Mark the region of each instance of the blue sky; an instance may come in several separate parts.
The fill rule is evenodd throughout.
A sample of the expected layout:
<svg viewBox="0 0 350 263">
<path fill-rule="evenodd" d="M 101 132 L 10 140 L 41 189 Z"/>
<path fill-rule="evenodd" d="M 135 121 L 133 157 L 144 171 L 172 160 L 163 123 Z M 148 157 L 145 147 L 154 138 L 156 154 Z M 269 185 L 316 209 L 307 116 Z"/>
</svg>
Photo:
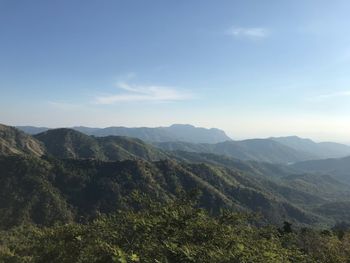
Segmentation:
<svg viewBox="0 0 350 263">
<path fill-rule="evenodd" d="M 287 135 L 297 135 L 314 139 L 350 142 L 350 1 L 305 0 L 293 1 L 176 0 L 171 1 L 111 0 L 63 0 L 43 1 L 0 0 L 0 122 L 11 125 L 31 125 L 55 127 L 81 125 L 99 127 L 119 125 L 126 126 L 162 126 L 174 123 L 190 123 L 197 126 L 222 128 L 235 139 Z"/>
</svg>

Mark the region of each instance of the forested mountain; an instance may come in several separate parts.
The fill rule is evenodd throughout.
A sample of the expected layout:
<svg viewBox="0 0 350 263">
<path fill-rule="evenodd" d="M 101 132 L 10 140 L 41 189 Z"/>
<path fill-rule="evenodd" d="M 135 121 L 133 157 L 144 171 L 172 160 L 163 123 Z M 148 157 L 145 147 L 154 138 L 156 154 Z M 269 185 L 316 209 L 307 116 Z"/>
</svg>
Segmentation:
<svg viewBox="0 0 350 263">
<path fill-rule="evenodd" d="M 235 141 L 228 141 L 215 144 L 195 144 L 183 142 L 167 142 L 154 144 L 158 147 L 164 150 L 171 151 L 184 151 L 191 152 L 212 153 L 231 157 L 243 160 L 250 160 L 274 163 L 289 163 L 306 160 L 315 159 L 316 156 L 305 152 L 301 152 L 289 147 L 269 139 L 249 139 L 251 140 Z"/>
<path fill-rule="evenodd" d="M 45 147 L 48 154 L 52 155 L 58 158 L 90 159 L 107 160 L 121 160 L 141 158 L 147 160 L 157 160 L 167 157 L 164 153 L 158 149 L 141 141 L 141 140 L 132 138 L 117 136 L 99 137 L 101 138 L 86 135 L 82 133 L 71 129 L 62 128 L 60 129 L 52 129 L 34 136 L 37 140 L 41 141 Z"/>
<path fill-rule="evenodd" d="M 310 157 L 308 153 L 301 152 L 273 140 L 230 141 L 214 144 L 195 144 L 183 142 L 156 143 L 157 148 L 138 139 L 120 136 L 95 137 L 70 129 L 52 129 L 33 136 L 27 135 L 14 128 L 2 125 L 0 135 L 0 262 L 51 262 L 52 258 L 58 259 L 57 263 L 66 262 L 109 262 L 108 252 L 122 262 L 143 262 L 138 259 L 175 258 L 181 262 L 189 253 L 197 250 L 195 259 L 202 257 L 204 262 L 222 259 L 222 253 L 208 246 L 208 236 L 218 244 L 227 246 L 227 238 L 235 246 L 251 246 L 244 255 L 242 248 L 229 250 L 231 260 L 250 260 L 253 253 L 269 262 L 288 258 L 288 262 L 323 262 L 324 257 L 342 256 L 343 263 L 349 253 L 338 251 L 345 241 L 340 244 L 335 232 L 328 232 L 327 237 L 320 232 L 291 231 L 290 222 L 295 228 L 331 226 L 341 221 L 350 222 L 350 187 L 336 178 L 344 179 L 345 173 L 348 169 L 349 158 L 303 162 L 290 165 L 286 163 Z M 197 246 L 188 247 L 189 236 L 194 230 L 203 233 L 205 242 L 192 241 L 205 249 L 200 253 Z M 199 192 L 198 201 L 190 205 L 183 201 L 195 191 Z M 135 239 L 127 246 L 123 239 L 130 235 Z M 310 242 L 319 246 L 327 244 L 327 248 L 314 249 Z M 178 250 L 179 243 L 185 236 L 186 244 Z M 260 247 L 262 241 L 275 248 Z M 102 245 L 95 238 L 107 238 Z M 72 246 L 81 247 L 71 252 Z M 144 239 L 136 245 L 136 239 Z M 277 228 L 284 222 L 284 228 Z M 348 236 L 345 232 L 338 232 Z"/>
<path fill-rule="evenodd" d="M 8 188 L 2 189 L 3 203 L 11 206 L 2 208 L 4 220 L 15 217 L 21 222 L 26 220 L 41 223 L 92 217 L 99 213 L 107 213 L 130 206 L 124 200 L 134 189 L 162 201 L 174 199 L 181 190 L 188 191 L 194 187 L 204 192 L 200 204 L 214 214 L 222 208 L 260 212 L 272 222 L 281 222 L 284 218 L 301 224 L 330 223 L 334 217 L 326 218 L 318 209 L 331 202 L 349 201 L 349 192 L 346 186 L 330 177 L 301 173 L 298 167 L 271 163 L 291 161 L 302 157 L 296 151 L 271 140 L 231 141 L 215 144 L 166 143 L 156 144 L 164 149 L 172 150 L 186 146 L 186 151 L 167 151 L 156 148 L 138 139 L 118 136 L 96 137 L 87 135 L 71 129 L 52 129 L 31 137 L 10 127 L 3 126 L 8 130 L 40 145 L 41 153 L 49 156 L 39 160 L 36 153 L 16 151 L 17 158 L 5 152 L 2 161 L 3 186 Z M 46 202 L 50 203 L 49 207 L 54 207 L 55 212 L 46 211 L 48 214 L 35 217 L 32 209 L 43 209 Z M 22 216 L 13 216 L 13 213 L 20 213 L 21 209 L 16 208 L 11 212 L 9 207 L 23 207 Z M 37 204 L 22 203 L 14 205 L 19 200 L 23 200 Z M 22 195 L 21 199 L 11 199 L 12 194 L 16 196 Z M 2 140 L 14 141 L 8 136 L 3 136 Z M 258 162 L 252 160 L 265 160 L 269 162 Z M 42 222 L 36 218 L 44 218 Z M 26 192 L 32 187 L 31 193 Z M 200 152 L 206 150 L 211 153 Z M 26 189 L 19 190 L 26 185 Z"/>
<path fill-rule="evenodd" d="M 296 177 L 288 177 L 286 173 L 270 180 L 257 163 L 253 166 L 247 164 L 247 168 L 239 163 L 235 165 L 231 164 L 231 170 L 224 166 L 201 163 L 180 162 L 172 160 L 166 160 L 155 162 L 149 162 L 141 160 L 128 160 L 120 162 L 109 162 L 87 159 L 83 160 L 65 159 L 59 160 L 51 157 L 42 159 L 33 156 L 1 156 L 0 163 L 1 178 L 0 183 L 0 199 L 1 227 L 9 227 L 26 222 L 46 225 L 50 225 L 56 222 L 71 222 L 93 218 L 102 213 L 110 213 L 117 210 L 133 207 L 133 203 L 128 200 L 133 191 L 137 191 L 162 202 L 166 202 L 181 197 L 181 193 L 197 189 L 202 192 L 199 205 L 214 214 L 224 207 L 236 211 L 248 211 L 261 213 L 269 222 L 277 224 L 285 220 L 299 224 L 309 225 L 322 223 L 331 224 L 339 213 L 329 217 L 323 217 L 321 213 L 317 213 L 319 208 L 341 198 L 345 201 L 349 199 L 349 194 L 343 185 L 334 180 L 306 179 L 302 176 Z M 260 176 L 254 175 L 253 170 L 260 171 Z"/>
<path fill-rule="evenodd" d="M 350 154 L 350 146 L 338 143 L 330 142 L 324 142 L 316 143 L 310 139 L 306 139 L 300 138 L 296 136 L 289 136 L 287 137 L 273 137 L 269 139 L 271 139 L 285 145 L 298 151 L 308 153 L 316 157 L 314 159 L 335 158 L 344 157 Z"/>
<path fill-rule="evenodd" d="M 134 128 L 120 127 L 94 128 L 78 126 L 71 129 L 73 129 L 89 135 L 100 137 L 109 136 L 124 136 L 138 138 L 144 141 L 151 142 L 183 141 L 197 143 L 215 143 L 230 140 L 232 139 L 226 135 L 224 131 L 214 128 L 209 129 L 197 127 L 186 124 L 175 124 L 168 127 L 147 128 L 147 127 Z M 33 135 L 50 129 L 41 127 L 39 128 L 31 126 L 18 126 L 17 128 L 27 133 Z"/>
<path fill-rule="evenodd" d="M 90 136 L 72 129 L 62 128 L 58 129 L 51 129 L 33 136 L 34 138 L 43 143 L 46 149 L 47 153 L 59 158 L 88 158 L 104 160 L 120 160 L 140 158 L 148 160 L 158 160 L 166 157 L 166 152 L 177 150 L 189 152 L 196 152 L 211 153 L 219 155 L 224 155 L 243 160 L 250 160 L 274 163 L 287 163 L 305 160 L 312 159 L 311 155 L 300 152 L 271 140 L 261 139 L 238 141 L 230 141 L 214 144 L 197 144 L 182 142 L 175 142 L 155 143 L 155 147 L 138 139 L 120 136 L 112 136 L 100 137 Z"/>
<path fill-rule="evenodd" d="M 308 161 L 296 163 L 291 167 L 300 171 L 305 171 L 322 174 L 328 174 L 333 176 L 339 180 L 344 181 L 342 182 L 350 183 L 350 157 L 347 157 L 343 158 L 336 158 L 317 160 Z"/>
<path fill-rule="evenodd" d="M 44 154 L 45 150 L 42 144 L 38 141 L 32 137 L 20 131 L 15 128 L 7 126 L 0 124 L 0 155 L 19 154 L 31 154 L 35 155 L 40 156 Z"/>
<path fill-rule="evenodd" d="M 149 128 L 145 127 L 137 128 L 118 127 L 98 128 L 94 128 L 78 126 L 71 128 L 87 135 L 91 135 L 96 137 L 121 136 L 137 138 L 155 145 L 167 151 L 182 151 L 224 154 L 228 156 L 245 160 L 252 160 L 276 163 L 290 163 L 311 160 L 344 157 L 350 155 L 350 146 L 338 143 L 328 142 L 323 142 L 317 143 L 309 139 L 300 138 L 296 136 L 280 137 L 273 137 L 266 139 L 251 139 L 239 141 L 233 141 L 226 135 L 224 131 L 214 128 L 210 129 L 200 128 L 189 125 L 174 124 L 168 127 Z M 50 128 L 29 126 L 18 126 L 17 128 L 29 134 L 35 135 L 49 130 Z"/>
<path fill-rule="evenodd" d="M 206 163 L 214 165 L 226 167 L 233 170 L 242 170 L 247 173 L 255 177 L 260 177 L 265 176 L 269 178 L 277 178 L 285 176 L 291 174 L 297 173 L 297 170 L 293 169 L 292 167 L 280 164 L 274 164 L 266 162 L 246 161 L 223 155 L 208 153 L 180 151 L 173 151 L 168 154 L 173 158 L 180 161 L 185 161 L 193 163 Z"/>
<path fill-rule="evenodd" d="M 220 208 L 229 208 L 237 210 L 259 211 L 267 218 L 273 222 L 277 223 L 286 218 L 292 221 L 309 224 L 316 222 L 316 217 L 294 206 L 281 197 L 277 199 L 251 178 L 247 178 L 239 173 L 227 169 L 204 164 L 196 164 L 180 163 L 169 160 L 155 162 L 137 161 L 107 162 L 88 160 L 68 160 L 42 159 L 18 156 L 0 158 L 0 169 L 2 173 L 0 185 L 1 199 L 0 217 L 2 221 L 0 225 L 6 227 L 25 222 L 33 222 L 39 224 L 49 225 L 57 221 L 67 222 L 83 218 L 87 219 L 101 213 L 110 213 L 114 211 L 132 206 L 126 199 L 135 190 L 164 202 L 179 196 L 183 190 L 187 192 L 193 189 L 199 189 L 203 194 L 199 204 L 216 214 Z"/>
<path fill-rule="evenodd" d="M 227 263 L 231 262 L 272 263 L 280 262 L 287 263 L 347 263 L 350 256 L 349 245 L 350 232 L 343 229 L 347 224 L 339 224 L 331 230 L 322 230 L 306 228 L 298 229 L 286 222 L 280 227 L 262 223 L 259 219 L 250 215 L 226 211 L 215 216 L 208 214 L 204 209 L 199 209 L 191 196 L 185 196 L 165 204 L 151 200 L 139 195 L 134 195 L 135 203 L 141 208 L 118 211 L 109 216 L 100 216 L 91 222 L 86 224 L 78 223 L 60 224 L 47 228 L 30 225 L 0 232 L 0 261 L 6 263 L 18 262 L 37 263 L 47 262 L 56 263 L 68 263 L 75 262 L 86 263 L 119 262 L 127 263 L 140 262 L 151 263 L 155 262 L 184 263 L 198 262 L 205 263 Z"/>
</svg>

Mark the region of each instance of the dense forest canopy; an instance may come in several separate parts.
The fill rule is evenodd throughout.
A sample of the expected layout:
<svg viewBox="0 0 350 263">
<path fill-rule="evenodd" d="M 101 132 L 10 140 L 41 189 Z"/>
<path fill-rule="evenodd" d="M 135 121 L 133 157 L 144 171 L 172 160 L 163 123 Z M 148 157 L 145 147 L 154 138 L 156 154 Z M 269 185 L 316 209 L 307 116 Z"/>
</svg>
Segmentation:
<svg viewBox="0 0 350 263">
<path fill-rule="evenodd" d="M 0 143 L 0 262 L 195 262 L 347 262 L 350 257 L 350 234 L 349 230 L 350 215 L 347 211 L 350 206 L 350 188 L 338 174 L 324 174 L 307 170 L 307 162 L 291 165 L 271 162 L 258 162 L 254 157 L 250 160 L 233 158 L 230 153 L 221 155 L 208 151 L 176 150 L 146 143 L 138 139 L 118 136 L 94 137 L 69 129 L 59 129 L 46 131 L 33 137 L 14 128 L 2 125 Z M 255 151 L 263 151 L 260 141 Z M 204 149 L 205 144 L 197 144 L 197 147 Z"/>
</svg>

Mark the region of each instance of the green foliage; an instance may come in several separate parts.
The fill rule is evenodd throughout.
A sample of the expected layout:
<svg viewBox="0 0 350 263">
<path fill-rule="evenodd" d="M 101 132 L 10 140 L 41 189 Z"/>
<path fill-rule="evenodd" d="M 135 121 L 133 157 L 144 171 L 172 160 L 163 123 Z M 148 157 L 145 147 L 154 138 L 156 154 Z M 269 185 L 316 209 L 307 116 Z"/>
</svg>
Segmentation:
<svg viewBox="0 0 350 263">
<path fill-rule="evenodd" d="M 227 212 L 215 217 L 209 216 L 204 210 L 196 208 L 192 202 L 185 198 L 165 205 L 147 201 L 142 206 L 142 210 L 120 212 L 110 216 L 103 216 L 88 224 L 70 224 L 47 228 L 15 229 L 3 235 L 1 241 L 0 262 L 61 263 L 82 262 L 80 263 L 109 262 L 223 262 L 310 262 L 304 254 L 297 248 L 288 248 L 283 246 L 276 230 L 269 228 L 258 228 L 251 224 L 246 216 Z"/>
<path fill-rule="evenodd" d="M 73 217 L 65 200 L 60 193 L 50 182 L 49 178 L 50 174 L 51 165 L 45 161 L 34 157 L 30 157 L 12 156 L 8 157 L 0 156 L 0 169 L 1 173 L 0 180 L 0 228 L 7 228 L 24 223 L 29 223 L 33 222 L 37 224 L 51 225 L 57 222 L 71 222 Z"/>
<path fill-rule="evenodd" d="M 315 160 L 300 162 L 293 164 L 292 167 L 300 172 L 308 172 L 324 174 L 330 174 L 335 178 L 350 185 L 349 173 L 350 167 L 350 156 L 346 156 L 348 157 Z"/>
<path fill-rule="evenodd" d="M 205 210 L 197 208 L 194 201 L 185 197 L 169 203 L 165 205 L 154 201 L 134 192 L 133 200 L 139 204 L 139 209 L 118 212 L 112 215 L 100 217 L 88 224 L 79 224 L 75 223 L 44 228 L 25 226 L 1 233 L 0 244 L 0 263 L 24 262 L 31 263 L 69 263 L 73 262 L 86 263 L 123 262 L 127 263 L 138 262 L 165 262 L 169 263 L 212 262 L 223 263 L 240 262 L 253 263 L 257 262 L 277 263 L 281 262 L 310 263 L 316 262 L 345 263 L 350 256 L 350 233 L 346 232 L 340 239 L 331 231 L 317 231 L 309 229 L 304 229 L 294 232 L 288 226 L 288 231 L 279 230 L 272 226 L 257 225 L 257 219 L 247 214 L 234 213 L 226 211 L 217 216 L 210 216 Z"/>
<path fill-rule="evenodd" d="M 0 125 L 0 230 L 0 263 L 54 263 L 163 262 L 167 263 L 188 262 L 248 263 L 261 262 L 315 262 L 344 263 L 350 260 L 350 234 L 347 221 L 340 223 L 330 231 L 322 231 L 309 228 L 300 229 L 295 223 L 307 225 L 323 222 L 323 216 L 340 221 L 350 218 L 348 211 L 349 203 L 347 187 L 328 176 L 304 174 L 291 174 L 291 167 L 240 161 L 219 155 L 179 152 L 175 153 L 177 161 L 171 159 L 149 162 L 169 156 L 139 140 L 113 136 L 101 138 L 91 137 L 69 129 L 56 129 L 36 136 L 46 145 L 46 149 L 39 141 L 12 128 Z M 267 156 L 262 151 L 266 143 L 282 155 L 287 156 L 283 148 L 274 148 L 276 144 L 264 141 L 247 141 L 240 145 L 245 152 L 260 158 L 275 158 L 275 152 Z M 234 155 L 233 142 L 218 144 L 222 153 Z M 202 194 L 197 201 L 189 197 L 192 189 L 198 189 Z M 256 218 L 246 213 L 235 213 L 231 211 L 258 211 L 262 217 Z M 285 221 L 282 228 L 266 224 L 267 220 L 275 225 Z M 40 157 L 45 151 L 51 152 L 49 156 Z M 205 148 L 209 145 L 202 144 L 196 146 Z M 118 159 L 127 161 L 105 161 Z"/>
<path fill-rule="evenodd" d="M 25 156 L 1 156 L 0 161 L 0 229 L 19 225 L 26 222 L 49 226 L 59 222 L 87 222 L 102 213 L 111 213 L 117 210 L 130 209 L 135 205 L 127 199 L 131 192 L 136 190 L 149 196 L 161 202 L 167 202 L 181 196 L 178 191 L 188 192 L 192 189 L 200 189 L 203 193 L 199 201 L 199 206 L 206 209 L 212 214 L 218 214 L 221 209 L 244 210 L 258 212 L 271 222 L 277 224 L 285 220 L 310 225 L 322 221 L 321 217 L 317 217 L 298 205 L 326 203 L 327 201 L 314 195 L 284 186 L 275 182 L 251 176 L 243 171 L 200 163 L 188 163 L 166 160 L 155 162 L 149 162 L 141 160 L 130 160 L 118 162 L 108 162 L 87 159 L 83 160 L 66 159 L 61 160 L 50 157 L 40 158 Z M 332 213 L 332 218 L 339 218 L 341 211 Z"/>
<path fill-rule="evenodd" d="M 45 151 L 50 153 L 50 157 L 36 158 L 37 154 L 24 151 L 31 141 L 40 144 L 37 140 L 10 127 L 0 126 L 0 145 L 15 145 L 20 151 L 16 152 L 18 156 L 4 157 L 0 159 L 0 228 L 6 228 L 26 222 L 31 222 L 41 225 L 51 225 L 56 222 L 87 221 L 102 213 L 110 213 L 118 209 L 128 209 L 133 205 L 125 201 L 133 190 L 137 190 L 165 203 L 179 196 L 178 190 L 187 191 L 196 187 L 203 192 L 199 205 L 215 215 L 223 208 L 259 212 L 271 222 L 277 224 L 285 220 L 306 225 L 321 223 L 330 225 L 340 220 L 350 220 L 347 212 L 350 201 L 348 187 L 327 176 L 319 176 L 307 174 L 296 174 L 290 167 L 250 161 L 242 161 L 219 155 L 204 153 L 176 152 L 173 157 L 137 139 L 113 136 L 99 138 L 86 135 L 72 129 L 55 129 L 36 135 L 46 146 Z M 257 140 L 243 142 L 244 149 L 253 145 L 260 146 L 253 153 L 261 155 L 264 145 L 274 147 L 275 143 Z M 227 142 L 216 145 L 226 153 L 231 152 L 233 142 Z M 216 147 L 215 145 L 195 144 L 199 147 Z M 123 160 L 128 159 L 122 162 L 112 162 L 109 160 Z M 168 157 L 169 159 L 154 162 L 149 160 L 159 160 Z"/>
</svg>

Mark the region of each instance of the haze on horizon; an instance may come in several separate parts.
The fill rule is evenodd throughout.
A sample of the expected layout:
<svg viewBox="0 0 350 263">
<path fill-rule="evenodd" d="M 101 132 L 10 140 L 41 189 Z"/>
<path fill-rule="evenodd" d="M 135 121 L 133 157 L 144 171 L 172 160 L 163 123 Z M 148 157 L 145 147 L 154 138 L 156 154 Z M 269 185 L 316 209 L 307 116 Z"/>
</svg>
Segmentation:
<svg viewBox="0 0 350 263">
<path fill-rule="evenodd" d="M 190 1 L 88 1 L 0 0 L 0 109 L 0 122 L 9 125 L 28 125 L 54 127 L 87 126 L 93 127 L 122 126 L 136 127 L 143 126 L 166 126 L 175 123 L 187 123 L 203 127 L 215 127 L 225 130 L 233 139 L 295 135 L 322 141 L 350 142 L 350 19 L 349 14 L 350 2 L 345 0 L 271 1 L 207 1 L 194 0 Z"/>
</svg>

